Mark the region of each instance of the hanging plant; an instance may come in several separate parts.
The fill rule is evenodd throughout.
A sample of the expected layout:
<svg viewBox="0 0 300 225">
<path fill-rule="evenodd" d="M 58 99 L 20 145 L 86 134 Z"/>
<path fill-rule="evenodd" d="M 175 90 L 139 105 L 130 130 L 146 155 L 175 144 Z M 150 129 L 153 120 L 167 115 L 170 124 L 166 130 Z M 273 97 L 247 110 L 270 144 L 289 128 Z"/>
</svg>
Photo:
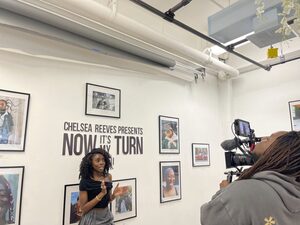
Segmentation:
<svg viewBox="0 0 300 225">
<path fill-rule="evenodd" d="M 278 13 L 278 14 L 281 18 L 281 22 L 280 20 L 281 27 L 277 30 L 274 32 L 282 34 L 283 38 L 289 35 L 292 31 L 291 27 L 288 24 L 288 20 L 289 18 L 294 19 L 294 23 L 297 31 L 300 31 L 300 0 L 281 0 L 282 2 L 282 12 Z M 257 5 L 256 12 L 257 17 L 262 18 L 265 11 L 265 5 L 264 0 L 255 0 L 255 4 Z"/>
<path fill-rule="evenodd" d="M 263 0 L 255 0 L 255 5 L 257 5 L 256 12 L 256 16 L 261 19 L 264 12 L 265 12 L 264 8 L 265 10 L 265 5 Z"/>
</svg>

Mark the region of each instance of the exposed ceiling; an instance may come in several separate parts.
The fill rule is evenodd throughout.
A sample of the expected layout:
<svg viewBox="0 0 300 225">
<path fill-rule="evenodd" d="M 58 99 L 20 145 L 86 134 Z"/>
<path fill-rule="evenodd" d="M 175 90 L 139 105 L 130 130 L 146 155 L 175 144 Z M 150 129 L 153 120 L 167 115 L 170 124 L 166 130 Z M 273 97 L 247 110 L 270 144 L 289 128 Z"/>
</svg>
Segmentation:
<svg viewBox="0 0 300 225">
<path fill-rule="evenodd" d="M 162 18 L 150 11 L 133 2 L 143 2 L 153 7 L 163 13 L 177 5 L 182 0 L 89 0 L 84 2 L 80 0 L 3 0 L 0 6 L 4 8 L 71 32 L 79 34 L 90 39 L 122 50 L 134 47 L 134 53 L 136 56 L 136 50 L 144 49 L 147 53 L 171 58 L 175 65 L 187 67 L 192 70 L 193 77 L 196 70 L 203 67 L 216 70 L 218 76 L 220 71 L 226 72 L 226 75 L 235 75 L 242 71 L 247 71 L 258 68 L 249 68 L 252 64 L 244 59 L 237 57 L 236 54 L 226 52 L 213 58 L 208 55 L 209 51 L 213 44 L 198 36 Z M 175 19 L 189 27 L 206 35 L 208 34 L 208 17 L 238 2 L 237 0 L 192 0 L 189 4 L 181 8 L 175 12 Z M 265 68 L 265 65 L 273 64 L 275 60 L 267 61 L 267 50 L 269 46 L 263 48 L 259 48 L 251 43 L 247 43 L 242 46 L 235 47 L 234 51 L 257 62 L 256 64 Z M 300 58 L 300 39 L 297 37 L 280 43 L 272 45 L 283 53 L 286 59 L 292 55 L 296 58 Z M 234 25 L 231 33 L 226 26 L 223 30 L 230 34 L 236 31 Z M 283 57 L 278 57 L 276 63 L 284 61 Z M 223 13 L 220 19 L 220 24 L 223 25 Z M 239 0 L 248 4 L 250 0 Z M 252 4 L 253 16 L 254 16 L 255 9 Z M 246 8 L 243 15 L 250 11 Z M 236 26 L 238 31 L 243 26 Z M 226 63 L 221 63 L 217 57 Z M 279 5 L 279 0 L 269 0 L 276 1 Z M 228 13 L 232 18 L 232 12 Z"/>
<path fill-rule="evenodd" d="M 189 4 L 178 10 L 175 14 L 175 18 L 196 29 L 200 31 L 207 32 L 207 18 L 211 15 L 219 11 L 233 3 L 238 0 L 192 0 Z M 142 0 L 163 12 L 165 12 L 181 1 L 179 0 Z"/>
<path fill-rule="evenodd" d="M 175 18 L 185 24 L 207 35 L 208 33 L 208 17 L 238 1 L 236 0 L 193 0 L 187 5 L 175 12 Z M 258 62 L 268 63 L 267 56 L 267 51 L 269 46 L 264 48 L 260 48 L 249 42 L 244 45 L 236 48 L 235 50 L 240 53 Z M 295 51 L 299 56 L 300 46 L 300 40 L 298 36 L 294 38 L 272 46 L 279 49 L 279 56 L 281 53 L 285 55 L 291 54 L 295 55 Z M 180 2 L 180 0 L 142 0 L 146 3 L 150 5 L 163 12 L 165 12 Z M 231 54 L 226 53 L 219 56 L 224 59 L 225 59 L 228 64 L 236 68 L 244 68 L 250 65 L 250 63 Z M 210 43 L 207 45 L 212 46 Z M 188 32 L 187 30 L 182 32 Z M 204 47 L 202 50 L 205 51 Z"/>
</svg>

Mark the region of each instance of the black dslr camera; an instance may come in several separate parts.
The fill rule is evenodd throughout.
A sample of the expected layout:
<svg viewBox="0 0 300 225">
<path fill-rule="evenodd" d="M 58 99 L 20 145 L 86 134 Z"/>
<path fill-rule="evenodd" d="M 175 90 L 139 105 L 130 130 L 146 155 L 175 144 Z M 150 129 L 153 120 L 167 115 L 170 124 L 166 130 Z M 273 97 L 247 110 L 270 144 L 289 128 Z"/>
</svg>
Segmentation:
<svg viewBox="0 0 300 225">
<path fill-rule="evenodd" d="M 254 129 L 251 129 L 249 122 L 241 119 L 236 119 L 232 125 L 232 131 L 234 127 L 234 133 L 235 139 L 226 140 L 221 143 L 221 147 L 225 150 L 225 158 L 226 168 L 235 168 L 238 170 L 234 171 L 227 172 L 227 179 L 230 183 L 232 180 L 232 176 L 235 175 L 239 176 L 243 169 L 238 167 L 243 166 L 249 166 L 253 165 L 256 160 L 256 156 L 250 152 L 254 149 L 256 143 L 261 141 L 261 138 L 255 137 Z M 236 153 L 239 149 L 241 153 Z"/>
</svg>

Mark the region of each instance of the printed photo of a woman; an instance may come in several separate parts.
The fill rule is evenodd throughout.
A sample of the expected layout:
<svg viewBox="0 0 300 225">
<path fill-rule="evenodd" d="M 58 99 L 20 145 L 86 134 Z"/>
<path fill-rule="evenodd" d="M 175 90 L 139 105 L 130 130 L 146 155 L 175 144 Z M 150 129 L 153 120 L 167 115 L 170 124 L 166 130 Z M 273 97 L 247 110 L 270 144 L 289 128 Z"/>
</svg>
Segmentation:
<svg viewBox="0 0 300 225">
<path fill-rule="evenodd" d="M 169 162 L 160 162 L 160 174 L 161 198 L 161 202 L 165 202 L 170 201 L 177 200 L 181 199 L 181 188 L 180 167 L 180 163 L 179 161 Z"/>
</svg>

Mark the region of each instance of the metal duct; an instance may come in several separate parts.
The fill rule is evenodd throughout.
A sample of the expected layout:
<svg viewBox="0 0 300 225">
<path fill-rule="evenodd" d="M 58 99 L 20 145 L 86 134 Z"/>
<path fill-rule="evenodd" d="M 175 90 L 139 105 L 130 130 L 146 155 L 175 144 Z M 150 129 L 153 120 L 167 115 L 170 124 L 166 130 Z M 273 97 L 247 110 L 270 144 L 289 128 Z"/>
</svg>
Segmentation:
<svg viewBox="0 0 300 225">
<path fill-rule="evenodd" d="M 226 43 L 240 37 L 248 34 L 254 31 L 259 25 L 259 23 L 264 23 L 264 18 L 260 21 L 255 20 L 256 16 L 256 11 L 257 5 L 255 5 L 255 0 L 240 0 L 228 7 L 220 11 L 215 14 L 208 17 L 208 30 L 209 36 L 221 42 L 222 43 Z M 273 8 L 281 8 L 282 0 L 270 0 L 264 1 L 265 7 L 265 12 Z M 269 28 L 268 26 L 264 28 Z M 254 20 L 255 26 L 253 23 Z"/>
<path fill-rule="evenodd" d="M 74 21 L 68 19 L 62 16 L 56 16 L 53 14 L 41 9 L 37 7 L 23 3 L 23 1 L 3 0 L 0 6 L 1 7 L 14 12 L 37 20 L 54 26 L 67 31 L 72 32 L 112 47 L 127 52 L 136 56 L 144 58 L 160 65 L 167 67 L 173 67 L 176 65 L 176 61 L 145 49 L 141 49 L 141 48 L 130 43 L 124 40 L 119 39 L 115 37 L 110 34 L 104 32 L 102 33 L 97 30 L 82 24 L 74 23 Z"/>
<path fill-rule="evenodd" d="M 29 0 L 2 0 L 0 6 L 18 13 L 25 15 L 61 28 L 70 31 L 111 46 L 135 53 L 134 49 L 145 50 L 150 52 L 163 58 L 170 58 L 188 66 L 200 67 L 203 66 L 210 68 L 216 71 L 223 71 L 232 76 L 236 76 L 240 73 L 234 68 L 193 48 L 187 46 L 177 41 L 172 40 L 165 36 L 129 18 L 114 12 L 110 9 L 92 0 L 66 0 L 62 1 L 54 0 L 43 1 Z M 168 62 L 167 59 L 167 64 L 174 65 L 174 61 Z M 155 62 L 161 62 L 161 58 Z"/>
</svg>

